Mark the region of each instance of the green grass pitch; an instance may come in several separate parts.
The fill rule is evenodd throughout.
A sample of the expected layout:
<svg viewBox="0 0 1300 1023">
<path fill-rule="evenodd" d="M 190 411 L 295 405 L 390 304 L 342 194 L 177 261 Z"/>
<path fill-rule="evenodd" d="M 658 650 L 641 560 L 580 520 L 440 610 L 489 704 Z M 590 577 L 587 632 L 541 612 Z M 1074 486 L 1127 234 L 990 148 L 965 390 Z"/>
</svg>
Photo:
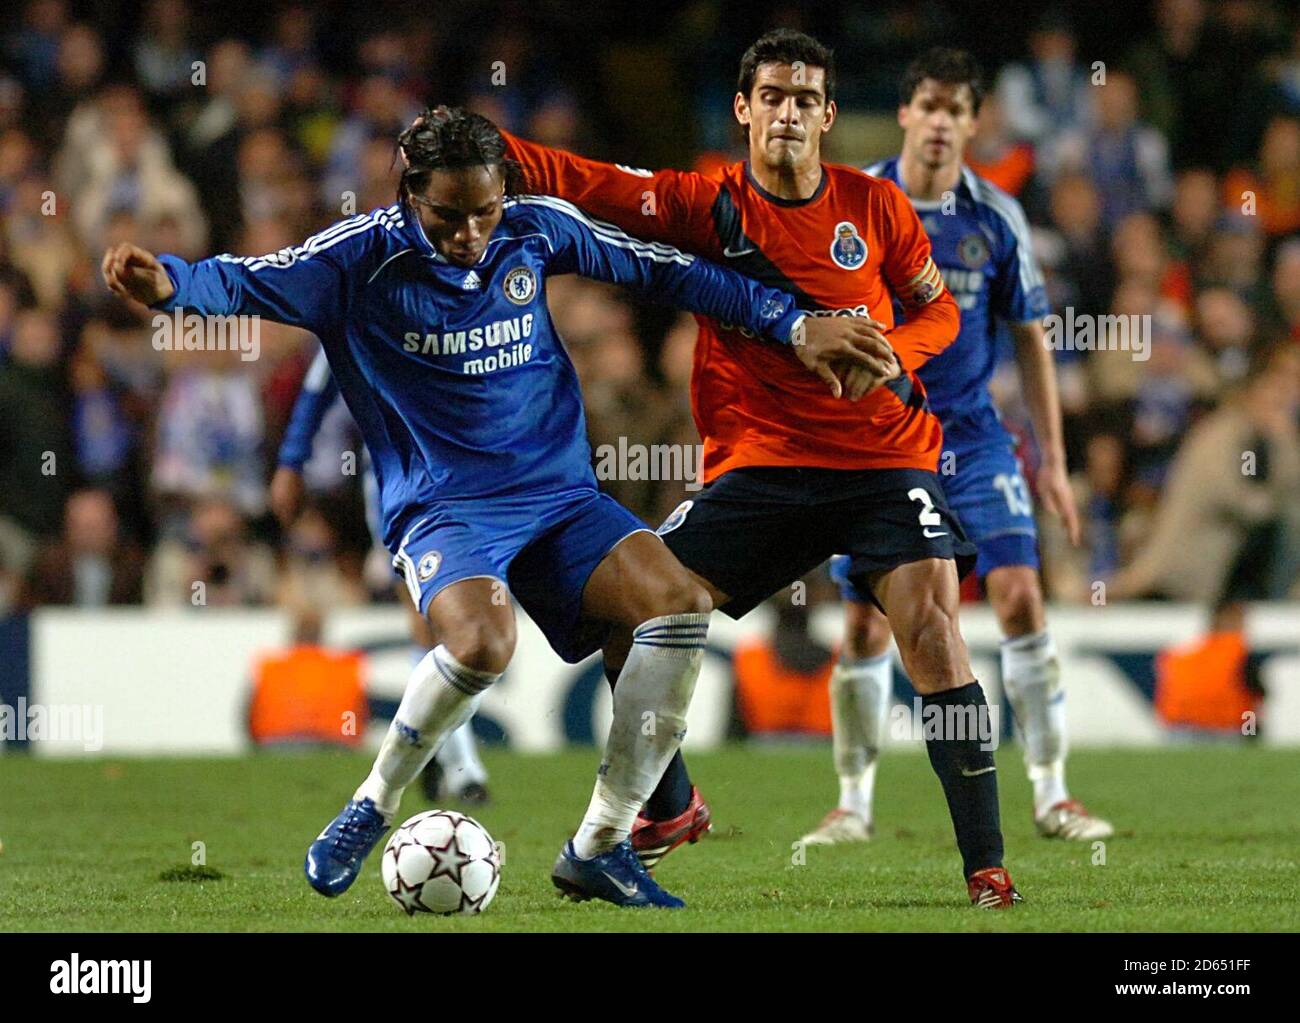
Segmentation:
<svg viewBox="0 0 1300 1023">
<path fill-rule="evenodd" d="M 383 895 L 376 854 L 351 892 L 331 901 L 310 891 L 300 871 L 304 850 L 369 768 L 367 756 L 346 754 L 264 755 L 242 759 L 47 761 L 17 756 L 0 757 L 3 800 L 0 804 L 0 931 L 42 930 L 737 931 L 1300 930 L 1300 751 L 1206 745 L 1158 751 L 1078 751 L 1069 762 L 1071 787 L 1120 831 L 1104 848 L 1039 839 L 1028 815 L 1029 788 L 1013 746 L 999 754 L 1007 864 L 1028 902 L 1010 913 L 979 913 L 968 906 L 941 792 L 924 755 L 897 752 L 883 758 L 877 782 L 877 839 L 862 846 L 808 849 L 802 865 L 791 845 L 828 807 L 836 789 L 827 747 L 733 747 L 689 757 L 694 776 L 715 810 L 715 834 L 666 858 L 656 876 L 689 904 L 678 913 L 617 910 L 603 903 L 572 904 L 558 898 L 549 881 L 550 864 L 586 806 L 598 756 L 591 749 L 541 757 L 487 750 L 495 803 L 476 816 L 507 849 L 502 885 L 489 912 L 477 918 L 406 917 Z M 188 870 L 195 842 L 203 842 L 208 871 Z M 403 818 L 429 807 L 413 789 L 403 803 Z"/>
</svg>

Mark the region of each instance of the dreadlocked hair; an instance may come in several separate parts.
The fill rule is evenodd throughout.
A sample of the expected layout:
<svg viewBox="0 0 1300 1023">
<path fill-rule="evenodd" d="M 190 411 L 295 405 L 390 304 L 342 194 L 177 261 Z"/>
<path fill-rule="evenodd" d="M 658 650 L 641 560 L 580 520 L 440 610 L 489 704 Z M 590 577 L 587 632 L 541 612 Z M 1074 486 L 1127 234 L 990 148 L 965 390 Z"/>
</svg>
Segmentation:
<svg viewBox="0 0 1300 1023">
<path fill-rule="evenodd" d="M 525 181 L 521 165 L 506 156 L 506 143 L 497 126 L 486 117 L 460 108 L 442 105 L 425 110 L 397 139 L 404 166 L 398 185 L 397 200 L 406 203 L 411 194 L 421 192 L 428 184 L 430 173 L 437 170 L 481 166 L 498 166 L 505 182 L 505 196 L 510 197 L 526 192 Z"/>
</svg>

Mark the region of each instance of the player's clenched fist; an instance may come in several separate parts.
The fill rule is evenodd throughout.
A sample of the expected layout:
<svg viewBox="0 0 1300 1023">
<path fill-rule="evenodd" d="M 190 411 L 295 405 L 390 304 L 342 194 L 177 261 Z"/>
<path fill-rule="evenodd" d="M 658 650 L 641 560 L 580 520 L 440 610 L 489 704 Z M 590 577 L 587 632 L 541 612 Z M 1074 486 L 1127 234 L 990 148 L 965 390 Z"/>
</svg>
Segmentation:
<svg viewBox="0 0 1300 1023">
<path fill-rule="evenodd" d="M 828 385 L 835 397 L 841 397 L 844 392 L 837 369 L 847 365 L 853 367 L 862 378 L 888 379 L 898 374 L 899 368 L 892 346 L 881 331 L 884 324 L 869 318 L 836 316 L 816 317 L 809 315 L 799 323 L 792 342 L 796 354 L 805 367 L 816 374 Z"/>
<path fill-rule="evenodd" d="M 101 266 L 101 270 L 106 283 L 114 293 L 124 298 L 133 299 L 147 305 L 153 305 L 170 297 L 175 290 L 163 266 L 153 254 L 135 245 L 128 243 L 121 243 L 112 247 L 105 253 Z"/>
</svg>

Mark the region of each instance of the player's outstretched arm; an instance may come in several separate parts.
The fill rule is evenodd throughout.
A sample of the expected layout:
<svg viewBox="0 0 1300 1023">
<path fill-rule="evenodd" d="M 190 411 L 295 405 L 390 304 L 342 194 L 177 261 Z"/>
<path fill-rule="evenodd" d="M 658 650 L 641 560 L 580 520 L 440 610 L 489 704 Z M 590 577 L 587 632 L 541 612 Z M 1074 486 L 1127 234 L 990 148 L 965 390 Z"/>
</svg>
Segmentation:
<svg viewBox="0 0 1300 1023">
<path fill-rule="evenodd" d="M 638 238 L 666 242 L 696 253 L 709 254 L 716 239 L 710 214 L 720 186 L 697 173 L 667 169 L 652 172 L 590 159 L 522 139 L 503 131 L 509 157 L 519 162 L 529 188 L 539 195 L 554 196 L 573 203 L 600 220 L 607 221 Z"/>
<path fill-rule="evenodd" d="M 159 256 L 126 242 L 107 250 L 100 266 L 107 285 L 116 294 L 168 313 L 178 307 L 200 315 L 217 316 L 254 315 L 291 326 L 306 328 L 320 335 L 336 328 L 342 320 L 350 291 L 343 261 L 361 250 L 366 218 L 356 218 L 358 223 L 351 231 L 334 226 L 298 247 L 259 257 L 237 257 L 225 254 L 194 263 L 166 254 Z"/>
<path fill-rule="evenodd" d="M 793 296 L 666 245 L 634 239 L 610 225 L 593 221 L 572 205 L 547 197 L 525 197 L 516 201 L 532 207 L 545 224 L 556 246 L 548 273 L 575 273 L 598 280 L 626 285 L 648 296 L 791 346 L 800 361 L 823 380 L 837 398 L 842 392 L 842 384 L 831 368 L 833 363 L 858 364 L 882 374 L 895 372 L 894 353 L 874 321 L 851 317 L 815 317 L 800 311 Z"/>
</svg>

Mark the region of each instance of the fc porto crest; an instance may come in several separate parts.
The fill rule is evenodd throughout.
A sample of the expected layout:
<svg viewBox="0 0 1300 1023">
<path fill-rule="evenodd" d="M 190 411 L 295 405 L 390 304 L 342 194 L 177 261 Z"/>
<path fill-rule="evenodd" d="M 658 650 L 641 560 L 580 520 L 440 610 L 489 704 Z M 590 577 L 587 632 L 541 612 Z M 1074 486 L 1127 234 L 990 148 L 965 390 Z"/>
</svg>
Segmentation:
<svg viewBox="0 0 1300 1023">
<path fill-rule="evenodd" d="M 865 241 L 860 237 L 857 227 L 851 222 L 845 221 L 837 224 L 830 250 L 831 257 L 835 264 L 846 270 L 856 270 L 865 264 L 868 250 Z"/>
<path fill-rule="evenodd" d="M 506 275 L 503 286 L 504 293 L 511 302 L 518 305 L 525 305 L 532 301 L 537 292 L 537 279 L 532 270 L 525 266 L 520 266 L 509 271 Z"/>
<path fill-rule="evenodd" d="M 966 235 L 958 242 L 957 253 L 963 264 L 970 269 L 977 270 L 981 268 L 988 262 L 991 250 L 988 242 L 983 235 L 978 232 Z"/>
<path fill-rule="evenodd" d="M 441 554 L 436 551 L 430 551 L 422 556 L 417 566 L 417 577 L 420 582 L 428 582 L 437 572 L 441 563 Z"/>
<path fill-rule="evenodd" d="M 694 501 L 688 500 L 678 505 L 663 522 L 656 531 L 657 535 L 662 536 L 674 530 L 682 525 L 693 506 Z"/>
</svg>

